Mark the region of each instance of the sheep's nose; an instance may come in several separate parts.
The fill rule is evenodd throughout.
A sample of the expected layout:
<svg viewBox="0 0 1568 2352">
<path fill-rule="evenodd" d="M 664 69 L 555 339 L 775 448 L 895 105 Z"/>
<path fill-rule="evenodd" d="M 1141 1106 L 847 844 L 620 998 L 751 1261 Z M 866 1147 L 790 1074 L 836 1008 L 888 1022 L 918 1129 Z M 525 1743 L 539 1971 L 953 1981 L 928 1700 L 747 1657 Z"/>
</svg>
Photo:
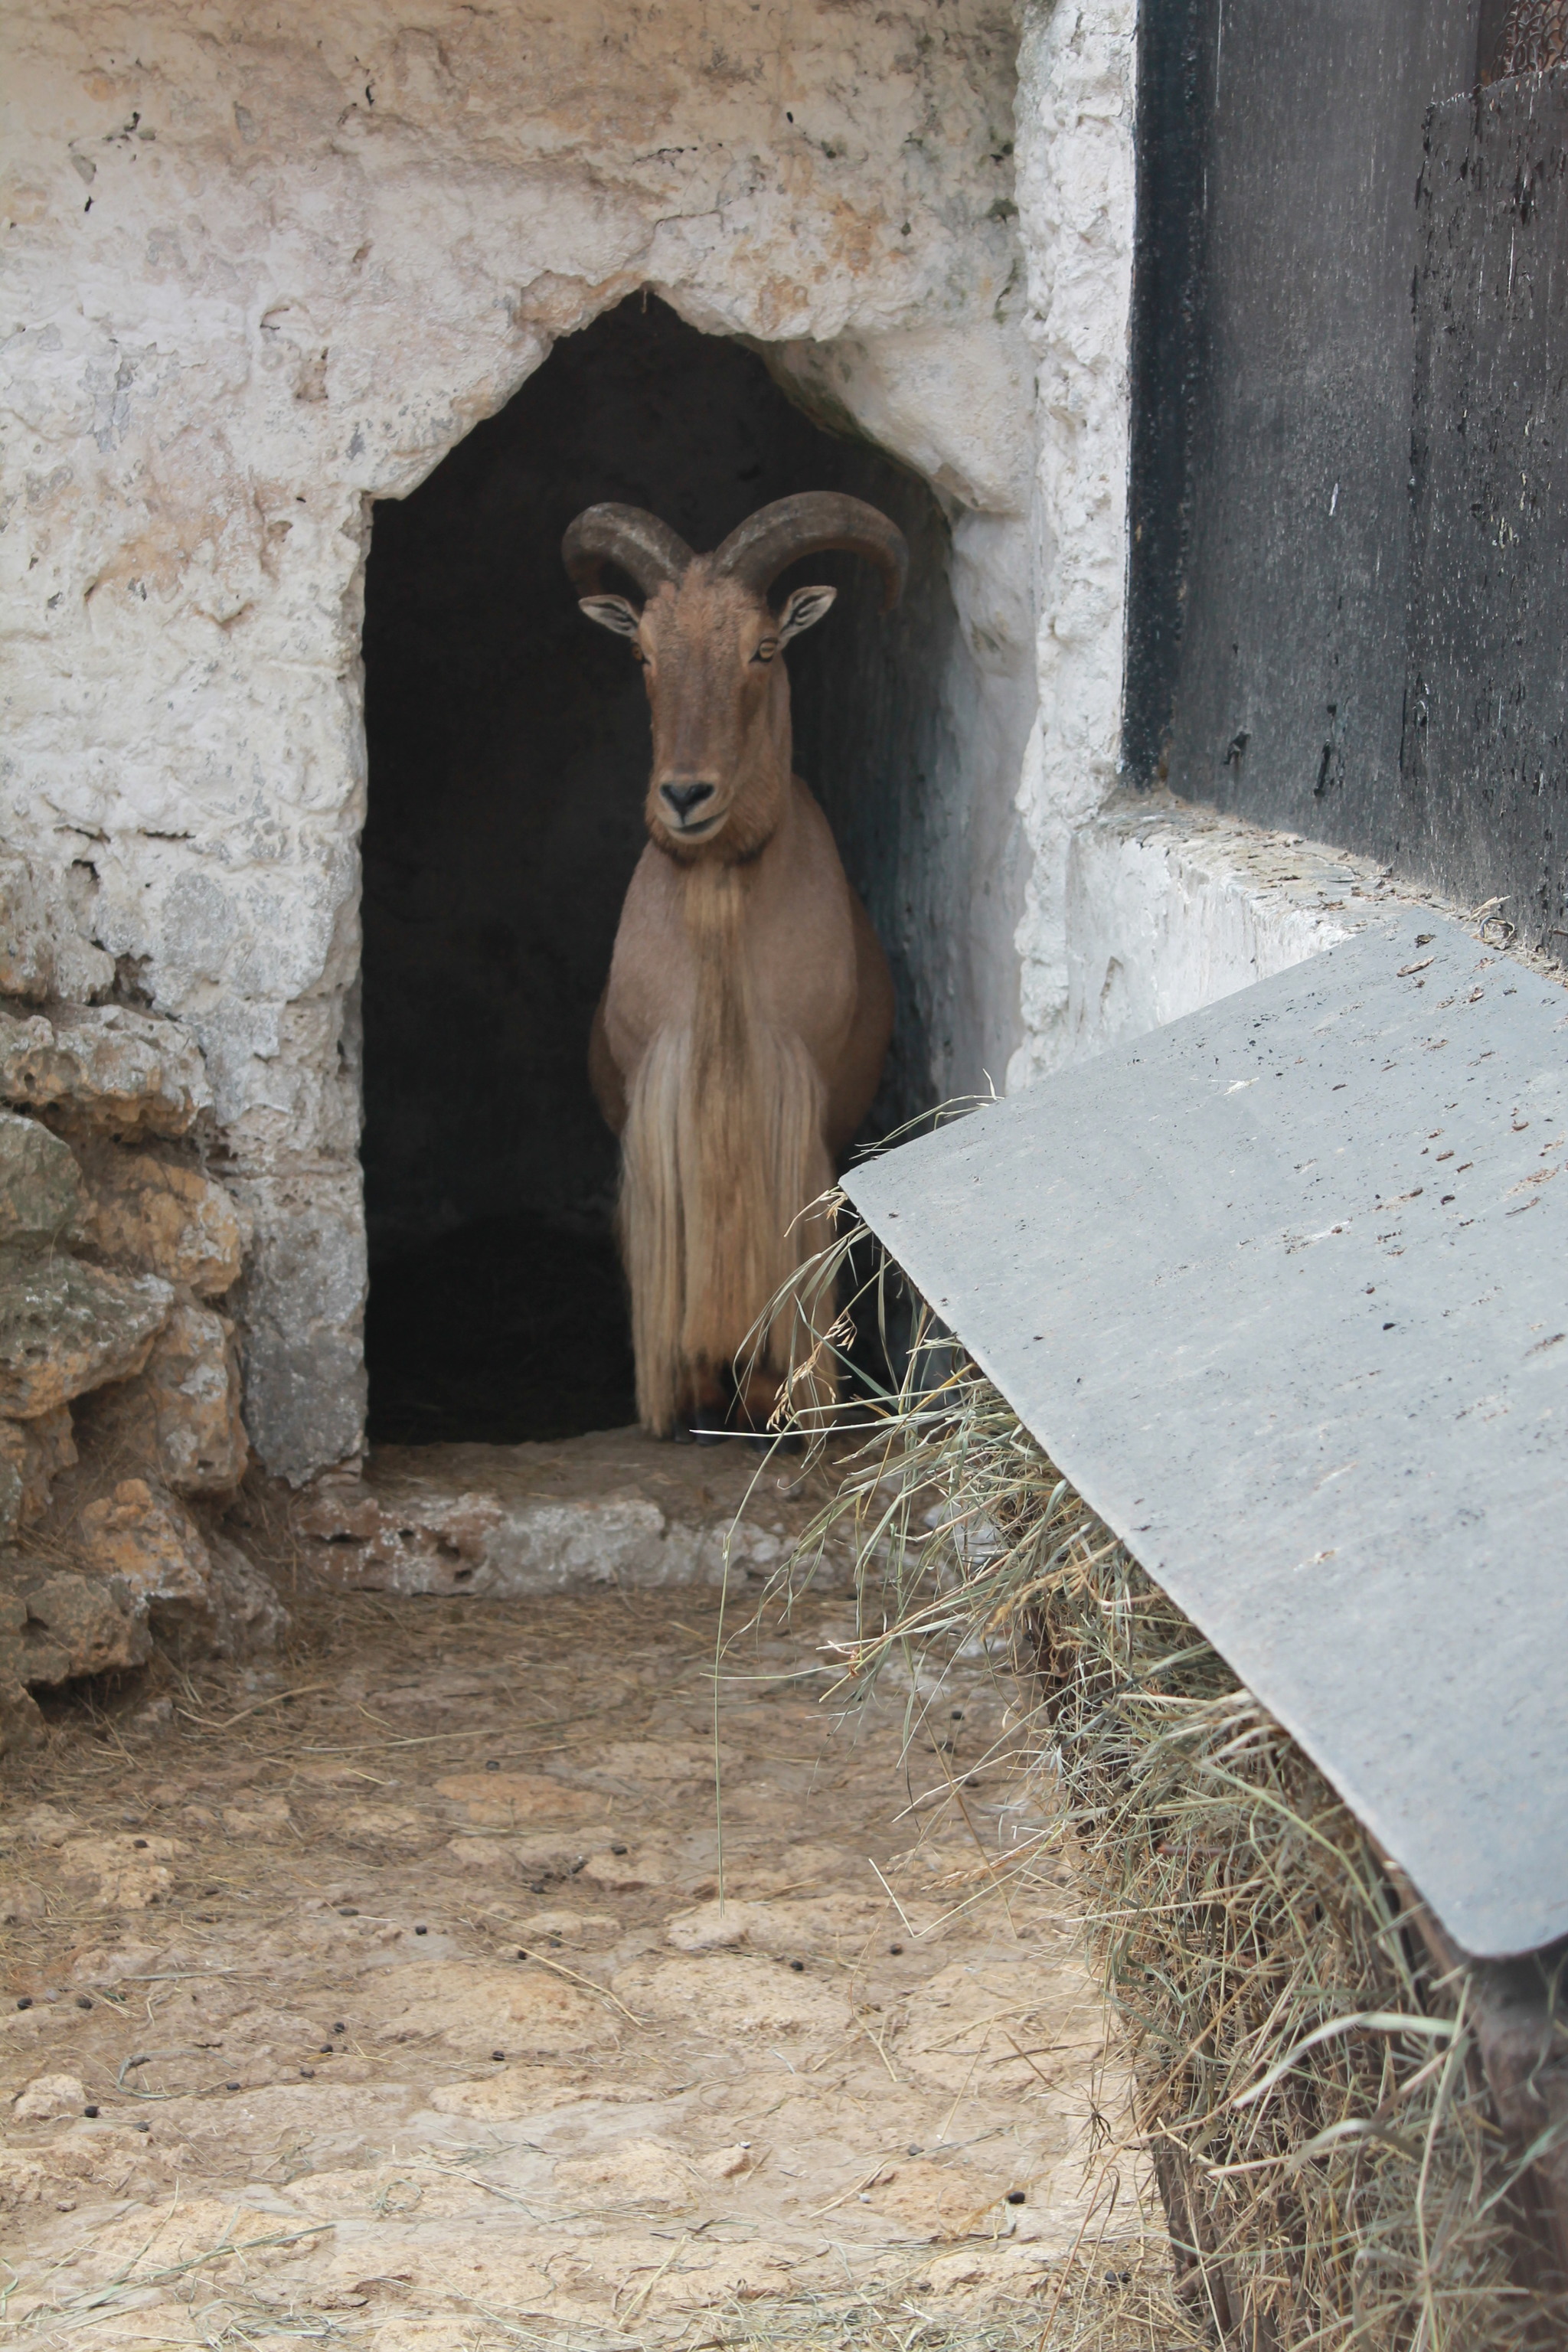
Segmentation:
<svg viewBox="0 0 1568 2352">
<path fill-rule="evenodd" d="M 700 782 L 667 782 L 659 787 L 661 796 L 673 811 L 680 823 L 684 824 L 693 810 L 713 796 L 715 787 L 711 783 Z"/>
</svg>

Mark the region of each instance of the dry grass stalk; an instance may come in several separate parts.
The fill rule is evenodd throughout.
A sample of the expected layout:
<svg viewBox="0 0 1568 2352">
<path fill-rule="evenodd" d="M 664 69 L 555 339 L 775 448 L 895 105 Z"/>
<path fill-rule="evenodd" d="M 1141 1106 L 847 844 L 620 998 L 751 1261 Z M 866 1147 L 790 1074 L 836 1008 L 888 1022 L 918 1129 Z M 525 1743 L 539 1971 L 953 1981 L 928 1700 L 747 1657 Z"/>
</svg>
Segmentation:
<svg viewBox="0 0 1568 2352">
<path fill-rule="evenodd" d="M 891 1655 L 912 1666 L 931 1643 L 1005 1636 L 1039 1681 L 1034 1761 L 1060 1791 L 1058 1838 L 1019 1857 L 1026 1871 L 1067 1849 L 1074 1861 L 1105 1983 L 1131 2040 L 1140 2127 L 1161 2181 L 1184 2309 L 1232 2352 L 1533 2352 L 1568 2340 L 1568 2306 L 1519 2283 L 1520 2164 L 1495 2126 L 1470 2020 L 1467 1973 L 1438 1977 L 1380 1853 L 1328 1783 L 1058 1473 L 1004 1399 L 919 1308 L 908 1372 L 897 1392 L 873 1393 L 858 1415 L 860 1443 L 788 1573 L 799 1583 L 826 1542 L 854 1538 L 859 1631 L 844 1661 L 847 1685 L 865 1687 Z M 830 1297 L 859 1234 L 848 1234 L 798 1277 Z M 865 1286 L 851 1312 L 886 1318 L 885 1274 Z"/>
</svg>

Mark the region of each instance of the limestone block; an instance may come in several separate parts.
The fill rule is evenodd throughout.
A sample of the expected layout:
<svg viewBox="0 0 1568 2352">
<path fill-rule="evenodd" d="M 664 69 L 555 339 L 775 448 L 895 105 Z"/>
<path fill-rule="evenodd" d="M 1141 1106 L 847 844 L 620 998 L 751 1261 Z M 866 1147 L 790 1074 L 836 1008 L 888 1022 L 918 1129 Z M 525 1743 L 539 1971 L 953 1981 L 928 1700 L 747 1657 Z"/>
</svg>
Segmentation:
<svg viewBox="0 0 1568 2352">
<path fill-rule="evenodd" d="M 319 1575 L 342 1588 L 520 1597 L 614 1582 L 642 1587 L 721 1584 L 728 1574 L 763 1582 L 775 1574 L 805 1531 L 816 1509 L 807 1486 L 757 1473 L 756 1456 L 740 1445 L 712 1451 L 665 1447 L 634 1429 L 517 1446 L 378 1447 L 363 1477 L 328 1476 L 300 1500 L 292 1521 Z M 813 1563 L 817 1590 L 852 1582 L 854 1563 L 847 1549 L 829 1546 Z"/>
<path fill-rule="evenodd" d="M 14 1554 L 0 1582 L 0 1757 L 30 1745 L 41 1735 L 42 1722 L 27 1692 L 59 1685 L 74 1678 L 133 1668 L 148 1661 L 155 1643 L 184 1657 L 250 1657 L 273 1647 L 289 1623 L 288 1613 L 271 1583 L 230 1540 L 216 1536 L 206 1541 L 177 1502 L 139 1480 L 128 1480 L 83 1513 L 79 1527 L 82 1572 Z"/>
<path fill-rule="evenodd" d="M 142 1369 L 174 1301 L 171 1286 L 154 1276 L 121 1277 L 64 1257 L 11 1257 L 0 1265 L 0 1416 L 27 1422 L 105 1382 L 126 1379 Z"/>
<path fill-rule="evenodd" d="M 122 1480 L 110 1494 L 88 1507 L 80 1515 L 79 1534 L 83 1563 L 98 1577 L 121 1579 L 134 1606 L 176 1601 L 204 1611 L 210 1610 L 210 1558 L 194 1520 L 171 1498 L 155 1493 L 144 1479 Z"/>
<path fill-rule="evenodd" d="M 240 1275 L 246 1232 L 240 1211 L 223 1187 L 198 1171 L 168 1163 L 147 1154 L 107 1147 L 89 1156 L 85 1171 L 85 1197 L 78 1230 L 84 1240 L 111 1261 L 132 1265 L 212 1297 L 226 1291 Z"/>
<path fill-rule="evenodd" d="M 167 1484 L 183 1493 L 226 1493 L 239 1486 L 248 1463 L 248 1445 L 240 1412 L 240 1376 L 232 1325 L 212 1311 L 193 1304 L 177 1306 L 153 1346 L 142 1381 L 150 1394 L 156 1421 L 157 1456 Z"/>
<path fill-rule="evenodd" d="M 498 1501 L 489 1495 L 467 1490 L 456 1482 L 433 1496 L 418 1498 L 429 1507 L 409 1508 L 401 1491 L 389 1498 L 362 1481 L 339 1477 L 324 1479 L 304 1501 L 296 1518 L 300 1531 L 312 1545 L 317 1571 L 328 1581 L 348 1589 L 388 1590 L 400 1592 L 463 1591 L 489 1561 L 490 1541 L 502 1516 Z"/>
<path fill-rule="evenodd" d="M 362 1188 L 357 1165 L 332 1171 L 318 1166 L 307 1177 L 248 1178 L 235 1186 L 255 1223 L 255 1248 L 247 1255 L 243 1316 L 246 1330 L 247 1423 L 258 1452 L 269 1468 L 297 1484 L 321 1467 L 360 1452 L 367 1396 L 363 1351 L 363 1319 L 368 1284 Z"/>
<path fill-rule="evenodd" d="M 17 1680 L 30 1686 L 51 1686 L 74 1677 L 128 1668 L 143 1663 L 151 1653 L 151 1639 L 144 1616 L 129 1588 L 68 1570 L 37 1569 L 24 1569 L 20 1591 L 26 1618 L 15 1663 Z"/>
<path fill-rule="evenodd" d="M 177 1303 L 156 1338 L 139 1377 L 102 1391 L 87 1409 L 84 1427 L 100 1459 L 110 1447 L 123 1462 L 146 1467 L 179 1493 L 227 1493 L 239 1485 L 248 1462 L 248 1446 L 240 1413 L 240 1381 L 231 1325 L 210 1309 L 192 1303 Z"/>
<path fill-rule="evenodd" d="M 115 982 L 113 958 L 80 936 L 65 908 L 52 902 L 26 858 L 12 853 L 0 855 L 0 993 L 36 1003 L 56 996 L 90 1003 L 107 993 Z"/>
<path fill-rule="evenodd" d="M 0 1013 L 0 1099 L 38 1108 L 58 1106 L 90 1122 L 122 1132 L 184 1134 L 213 1099 L 198 1047 L 177 1024 L 124 1005 L 61 1008 L 48 1018 Z"/>
<path fill-rule="evenodd" d="M 73 1465 L 78 1458 L 69 1408 L 62 1404 L 26 1422 L 0 1422 L 0 1542 L 11 1540 L 19 1527 L 41 1516 L 47 1507 L 50 1484 L 55 1475 Z"/>
<path fill-rule="evenodd" d="M 80 1202 L 79 1172 L 69 1147 L 33 1119 L 0 1110 L 0 1247 L 42 1245 L 57 1237 L 78 1213 Z"/>
<path fill-rule="evenodd" d="M 209 1655 L 245 1657 L 273 1647 L 289 1622 L 288 1613 L 268 1580 L 234 1543 L 222 1536 L 205 1537 L 175 1498 L 133 1477 L 83 1511 L 79 1524 L 81 1555 L 98 1587 L 123 1593 L 132 1619 L 163 1647 L 186 1659 Z"/>
<path fill-rule="evenodd" d="M 290 1622 L 289 1612 L 272 1584 L 235 1543 L 216 1534 L 205 1538 L 211 1565 L 211 1586 L 215 1612 L 216 1646 L 223 1656 L 244 1659 L 275 1648 Z"/>
</svg>

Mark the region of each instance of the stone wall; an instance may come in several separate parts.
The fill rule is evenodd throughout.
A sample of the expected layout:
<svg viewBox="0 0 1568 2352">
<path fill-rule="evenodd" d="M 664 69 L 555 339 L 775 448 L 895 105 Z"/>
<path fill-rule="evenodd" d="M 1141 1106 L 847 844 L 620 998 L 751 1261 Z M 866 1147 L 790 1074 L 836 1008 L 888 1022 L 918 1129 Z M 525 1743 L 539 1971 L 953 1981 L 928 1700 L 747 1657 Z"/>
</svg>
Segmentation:
<svg viewBox="0 0 1568 2352">
<path fill-rule="evenodd" d="M 58 936 L 99 950 L 121 1003 L 179 1020 L 205 1055 L 225 1184 L 251 1219 L 255 1241 L 235 1305 L 245 1339 L 247 1428 L 265 1463 L 296 1479 L 357 1452 L 363 1426 L 363 1232 L 357 1154 L 358 848 L 365 787 L 358 642 L 370 502 L 405 494 L 568 333 L 646 284 L 703 331 L 749 337 L 803 399 L 823 403 L 923 474 L 948 509 L 967 667 L 950 688 L 974 788 L 952 918 L 933 949 L 953 1041 L 947 1082 L 974 1083 L 1018 1045 L 1014 926 L 1024 880 L 1006 845 L 1033 693 L 1028 563 L 1033 406 L 1012 165 L 1016 32 L 1006 0 L 849 9 L 832 0 L 773 0 L 720 19 L 696 0 L 517 5 L 499 16 L 376 0 L 333 12 L 297 4 L 237 22 L 211 5 L 58 12 L 27 0 L 6 15 L 5 210 L 13 276 L 6 316 L 0 625 L 9 681 L 0 836 L 34 863 Z M 68 946 L 55 982 L 66 1003 L 90 995 Z"/>
<path fill-rule="evenodd" d="M 60 1004 L 54 992 L 66 971 L 92 993 L 114 977 L 107 958 L 37 917 L 37 879 L 16 856 L 0 861 L 7 927 L 0 974 L 0 1752 L 37 1727 L 30 1690 L 144 1662 L 155 1637 L 185 1654 L 240 1651 L 274 1634 L 281 1616 L 274 1593 L 209 1517 L 214 1502 L 233 1496 L 247 1467 L 234 1326 L 222 1306 L 239 1277 L 247 1226 L 237 1204 L 205 1168 L 214 1102 L 198 1047 L 181 1024 L 120 1003 Z"/>
</svg>

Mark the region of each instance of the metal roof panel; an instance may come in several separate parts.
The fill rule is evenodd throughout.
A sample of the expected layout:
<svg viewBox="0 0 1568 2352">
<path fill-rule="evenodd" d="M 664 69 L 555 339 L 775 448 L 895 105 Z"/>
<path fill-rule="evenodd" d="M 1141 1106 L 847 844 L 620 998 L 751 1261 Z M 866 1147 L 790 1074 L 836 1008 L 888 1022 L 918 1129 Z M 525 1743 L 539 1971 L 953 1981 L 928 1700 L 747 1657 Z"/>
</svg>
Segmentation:
<svg viewBox="0 0 1568 2352">
<path fill-rule="evenodd" d="M 847 1181 L 852 1202 L 1076 1486 L 1317 1762 L 1468 1951 L 1496 1956 L 1533 1948 L 1568 1933 L 1568 995 L 1443 919 L 1402 907 L 1319 958 L 859 1167 Z"/>
</svg>

